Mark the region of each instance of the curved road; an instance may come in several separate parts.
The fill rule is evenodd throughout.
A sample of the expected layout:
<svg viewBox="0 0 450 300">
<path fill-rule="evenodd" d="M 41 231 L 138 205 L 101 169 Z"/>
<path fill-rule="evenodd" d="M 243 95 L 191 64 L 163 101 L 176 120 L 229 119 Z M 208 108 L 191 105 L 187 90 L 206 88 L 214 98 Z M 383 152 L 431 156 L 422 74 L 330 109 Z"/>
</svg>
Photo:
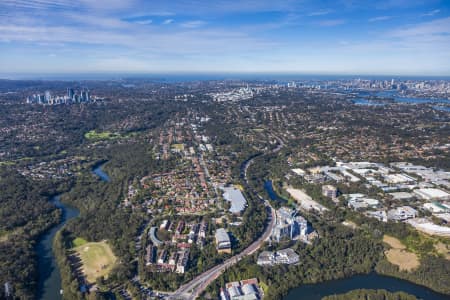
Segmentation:
<svg viewBox="0 0 450 300">
<path fill-rule="evenodd" d="M 268 217 L 266 223 L 267 224 L 265 230 L 259 239 L 255 241 L 248 247 L 240 253 L 230 258 L 221 264 L 210 269 L 201 274 L 186 284 L 182 286 L 169 297 L 169 299 L 183 299 L 192 300 L 197 298 L 206 288 L 210 284 L 216 279 L 228 268 L 240 261 L 244 257 L 252 254 L 256 252 L 270 236 L 276 223 L 276 216 L 275 211 L 267 200 L 265 200 L 257 195 L 257 193 L 253 191 L 253 192 L 262 202 L 263 200 L 268 213 Z M 246 187 L 250 189 L 247 177 L 247 170 L 248 168 L 255 158 L 259 156 L 259 155 L 253 157 L 246 162 L 244 167 L 241 171 L 241 176 L 243 176 L 245 181 Z M 280 143 L 271 153 L 277 153 L 283 146 L 282 140 L 278 139 Z"/>
</svg>

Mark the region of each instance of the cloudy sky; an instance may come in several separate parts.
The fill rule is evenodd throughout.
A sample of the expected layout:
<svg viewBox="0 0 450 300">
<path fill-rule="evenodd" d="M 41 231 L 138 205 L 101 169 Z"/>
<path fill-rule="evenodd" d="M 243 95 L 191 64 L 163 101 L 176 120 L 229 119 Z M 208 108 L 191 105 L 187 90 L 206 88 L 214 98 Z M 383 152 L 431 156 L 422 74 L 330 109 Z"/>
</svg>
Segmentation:
<svg viewBox="0 0 450 300">
<path fill-rule="evenodd" d="M 102 72 L 155 73 L 188 72 L 269 72 L 319 74 L 450 75 L 450 0 L 385 0 L 373 1 L 339 0 L 316 1 L 312 0 L 240 0 L 236 1 L 214 0 L 196 1 L 174 0 L 0 0 L 0 74 L 98 73 Z"/>
</svg>

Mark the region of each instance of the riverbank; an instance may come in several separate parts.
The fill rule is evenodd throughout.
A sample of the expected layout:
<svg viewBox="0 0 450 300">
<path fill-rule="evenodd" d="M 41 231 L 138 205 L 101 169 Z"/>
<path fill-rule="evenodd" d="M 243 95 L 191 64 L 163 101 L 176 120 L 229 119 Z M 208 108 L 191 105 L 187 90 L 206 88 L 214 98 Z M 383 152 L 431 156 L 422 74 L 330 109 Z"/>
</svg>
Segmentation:
<svg viewBox="0 0 450 300">
<path fill-rule="evenodd" d="M 62 211 L 62 215 L 61 222 L 52 228 L 40 238 L 36 248 L 36 252 L 38 257 L 38 270 L 39 276 L 38 285 L 37 298 L 43 300 L 48 300 L 63 299 L 60 293 L 61 289 L 61 275 L 59 269 L 53 250 L 53 241 L 57 233 L 69 220 L 79 216 L 79 210 L 68 205 L 63 204 L 60 200 L 60 195 L 51 196 L 51 203 L 53 204 Z"/>
<path fill-rule="evenodd" d="M 375 268 L 372 269 L 370 274 L 366 275 L 344 275 L 345 279 L 326 281 L 319 283 L 302 285 L 297 288 L 291 289 L 286 299 L 297 299 L 301 298 L 310 299 L 321 299 L 321 297 L 331 294 L 336 293 L 335 288 L 341 288 L 340 292 L 347 292 L 354 289 L 366 288 L 375 289 L 384 288 L 384 284 L 393 283 L 391 291 L 406 290 L 419 297 L 425 299 L 447 299 L 449 296 L 435 291 L 446 293 L 450 292 L 444 288 L 449 285 L 445 284 L 446 278 L 448 283 L 448 276 L 446 277 L 445 265 L 445 261 L 441 261 L 441 258 L 430 256 L 426 256 L 422 266 L 420 265 L 418 258 L 414 253 L 409 253 L 417 260 L 404 262 L 403 259 L 401 267 L 406 267 L 409 272 L 403 272 L 395 264 L 389 263 L 388 258 L 383 257 L 378 260 Z M 391 251 L 393 247 L 399 251 L 406 251 L 404 246 L 399 240 L 389 236 L 385 236 L 384 242 L 390 245 Z M 372 281 L 380 277 L 382 285 L 377 285 L 377 283 Z M 441 274 L 433 277 L 425 274 Z M 405 289 L 395 289 L 396 286 L 401 286 Z M 274 197 L 279 196 L 275 193 Z M 314 298 L 315 293 L 318 297 Z M 400 262 L 396 260 L 393 262 Z"/>
<path fill-rule="evenodd" d="M 300 286 L 291 290 L 283 300 L 295 300 L 299 299 L 320 300 L 326 296 L 345 293 L 357 289 L 383 289 L 392 292 L 402 291 L 425 300 L 443 300 L 448 299 L 448 295 L 441 294 L 423 286 L 417 285 L 408 281 L 374 273 L 371 273 L 366 275 L 356 275 L 348 278 L 323 282 L 314 284 L 308 284 Z"/>
<path fill-rule="evenodd" d="M 106 182 L 110 182 L 110 177 L 103 171 L 102 166 L 108 161 L 102 161 L 102 162 L 97 164 L 92 167 L 92 172 L 99 177 L 102 181 Z"/>
<path fill-rule="evenodd" d="M 54 243 L 60 245 L 64 245 L 60 240 L 58 243 L 56 237 L 58 233 L 65 225 L 68 221 L 78 216 L 80 212 L 78 209 L 69 205 L 62 203 L 60 195 L 51 196 L 51 203 L 53 204 L 62 211 L 62 215 L 61 222 L 52 228 L 41 237 L 36 248 L 36 252 L 38 256 L 38 268 L 39 276 L 37 298 L 43 300 L 49 300 L 62 299 L 61 291 L 63 291 L 66 286 L 62 285 L 61 282 L 70 282 L 73 280 L 67 279 L 63 280 L 63 278 L 66 274 L 61 275 L 60 269 L 63 258 L 55 256 L 55 251 L 60 251 L 58 256 L 62 256 L 61 249 L 54 248 Z M 92 173 L 99 177 L 102 181 L 109 182 L 110 180 L 109 176 L 102 170 L 102 166 L 107 162 L 103 161 L 103 162 L 96 164 L 92 167 Z"/>
</svg>

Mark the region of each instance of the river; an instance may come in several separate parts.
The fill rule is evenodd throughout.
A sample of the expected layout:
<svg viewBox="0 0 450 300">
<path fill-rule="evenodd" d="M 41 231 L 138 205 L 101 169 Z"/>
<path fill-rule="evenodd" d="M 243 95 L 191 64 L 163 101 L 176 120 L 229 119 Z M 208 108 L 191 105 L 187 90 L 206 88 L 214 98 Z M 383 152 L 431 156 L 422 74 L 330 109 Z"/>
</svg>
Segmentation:
<svg viewBox="0 0 450 300">
<path fill-rule="evenodd" d="M 60 195 L 55 195 L 50 198 L 51 203 L 62 210 L 62 219 L 60 223 L 52 228 L 40 238 L 36 247 L 36 253 L 38 257 L 38 271 L 39 275 L 37 299 L 46 300 L 58 300 L 63 298 L 60 294 L 61 288 L 61 277 L 57 263 L 54 255 L 52 249 L 53 240 L 56 234 L 69 220 L 79 216 L 79 210 L 66 204 L 63 204 L 60 200 Z M 105 182 L 109 182 L 111 180 L 108 176 L 101 168 L 103 164 L 99 164 L 92 169 L 92 172 Z"/>
<path fill-rule="evenodd" d="M 102 170 L 102 166 L 106 163 L 102 163 L 97 165 L 92 169 L 92 172 L 99 177 L 102 181 L 109 182 L 110 180 L 109 176 Z"/>
<path fill-rule="evenodd" d="M 264 187 L 269 196 L 270 200 L 275 201 L 279 201 L 279 202 L 287 204 L 289 201 L 286 199 L 282 197 L 277 194 L 273 187 L 272 181 L 270 180 L 266 180 L 264 183 Z"/>
<path fill-rule="evenodd" d="M 38 270 L 39 274 L 38 289 L 38 299 L 47 300 L 53 300 L 62 299 L 60 294 L 61 286 L 61 278 L 58 266 L 52 250 L 53 239 L 57 232 L 65 225 L 67 221 L 78 216 L 80 212 L 76 209 L 60 202 L 60 195 L 56 195 L 51 198 L 51 203 L 62 210 L 62 219 L 60 223 L 49 230 L 39 241 L 36 250 L 38 257 Z"/>
<path fill-rule="evenodd" d="M 373 93 L 369 92 L 360 92 L 359 95 L 362 98 L 355 99 L 353 100 L 354 104 L 360 105 L 375 106 L 383 106 L 389 104 L 385 102 L 379 102 L 375 99 L 370 99 L 366 98 L 370 96 L 384 97 L 392 99 L 396 103 L 418 104 L 429 103 L 434 104 L 433 109 L 437 110 L 446 111 L 450 111 L 450 107 L 448 105 L 450 104 L 450 100 L 448 99 L 425 98 L 421 98 L 407 97 L 399 96 L 397 92 L 393 91 L 386 91 L 382 92 Z"/>
<path fill-rule="evenodd" d="M 425 300 L 440 300 L 449 299 L 449 295 L 444 295 L 433 291 L 423 286 L 404 280 L 382 275 L 375 273 L 364 275 L 357 275 L 344 279 L 328 281 L 320 283 L 303 285 L 291 290 L 284 300 L 296 300 L 300 299 L 311 300 L 320 300 L 322 297 L 330 295 L 344 293 L 356 289 L 385 289 L 392 292 L 399 291 L 403 291 Z M 280 201 L 285 202 L 286 200 L 278 195 L 274 189 L 270 180 L 266 180 L 264 186 L 272 201 Z"/>
<path fill-rule="evenodd" d="M 356 275 L 345 279 L 328 281 L 320 283 L 303 285 L 299 287 L 292 289 L 289 293 L 283 300 L 297 300 L 301 299 L 310 300 L 320 300 L 322 297 L 337 294 L 345 293 L 355 289 L 384 289 L 392 292 L 401 291 L 414 295 L 419 298 L 426 300 L 442 300 L 449 299 L 449 295 L 444 295 L 433 291 L 423 286 L 417 285 L 408 281 L 391 277 L 381 275 L 374 273 L 364 275 Z"/>
</svg>

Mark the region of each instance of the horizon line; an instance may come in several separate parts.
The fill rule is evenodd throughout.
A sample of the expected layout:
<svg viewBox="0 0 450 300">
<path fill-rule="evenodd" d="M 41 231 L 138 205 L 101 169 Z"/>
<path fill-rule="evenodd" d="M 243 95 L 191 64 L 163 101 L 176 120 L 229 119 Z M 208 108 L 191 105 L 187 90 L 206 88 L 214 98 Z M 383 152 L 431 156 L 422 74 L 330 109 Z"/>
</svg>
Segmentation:
<svg viewBox="0 0 450 300">
<path fill-rule="evenodd" d="M 305 72 L 283 71 L 177 71 L 143 72 L 119 71 L 96 71 L 92 72 L 17 72 L 6 74 L 0 74 L 0 80 L 60 80 L 64 81 L 71 80 L 104 80 L 119 79 L 128 79 L 125 77 L 162 77 L 166 76 L 170 77 L 183 76 L 245 76 L 245 77 L 252 76 L 303 76 L 317 76 L 324 77 L 328 76 L 335 77 L 341 76 L 346 77 L 385 77 L 400 78 L 404 77 L 411 78 L 431 78 L 450 79 L 450 74 L 423 74 L 413 73 L 409 74 L 393 73 L 353 73 L 323 72 Z M 87 79 L 90 77 L 109 77 L 102 79 Z M 209 79 L 203 78 L 200 80 L 207 80 Z M 213 78 L 210 80 L 217 80 L 217 78 Z M 153 78 L 156 79 L 165 79 L 163 78 Z M 81 78 L 86 76 L 86 79 Z M 62 77 L 59 79 L 56 77 Z"/>
</svg>

